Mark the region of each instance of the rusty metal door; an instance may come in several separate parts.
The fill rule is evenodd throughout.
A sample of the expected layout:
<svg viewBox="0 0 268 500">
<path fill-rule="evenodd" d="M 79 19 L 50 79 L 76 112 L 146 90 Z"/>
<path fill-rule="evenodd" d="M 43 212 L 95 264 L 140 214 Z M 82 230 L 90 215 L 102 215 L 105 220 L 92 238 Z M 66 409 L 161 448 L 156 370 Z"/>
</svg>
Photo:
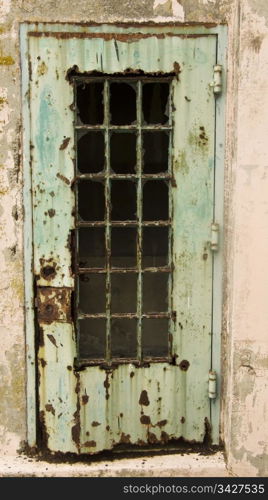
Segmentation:
<svg viewBox="0 0 268 500">
<path fill-rule="evenodd" d="M 208 376 L 211 365 L 212 279 L 213 257 L 210 246 L 214 198 L 214 150 L 215 98 L 213 90 L 213 68 L 217 61 L 217 36 L 209 34 L 191 34 L 190 29 L 155 27 L 124 28 L 107 26 L 63 31 L 61 27 L 49 31 L 28 33 L 30 84 L 31 150 L 35 299 L 37 337 L 39 422 L 43 445 L 52 451 L 83 453 L 93 453 L 126 445 L 165 445 L 180 440 L 203 442 L 210 425 L 210 401 L 208 395 Z"/>
</svg>

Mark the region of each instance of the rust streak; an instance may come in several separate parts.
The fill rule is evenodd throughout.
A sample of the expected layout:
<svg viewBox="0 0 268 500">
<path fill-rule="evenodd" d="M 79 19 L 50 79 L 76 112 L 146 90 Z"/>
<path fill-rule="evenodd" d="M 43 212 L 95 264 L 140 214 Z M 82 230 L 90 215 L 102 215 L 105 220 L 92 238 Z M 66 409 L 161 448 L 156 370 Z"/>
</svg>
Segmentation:
<svg viewBox="0 0 268 500">
<path fill-rule="evenodd" d="M 70 185 L 70 180 L 66 177 L 63 175 L 59 173 L 58 172 L 56 176 L 64 182 L 65 184 Z"/>
<path fill-rule="evenodd" d="M 80 377 L 78 373 L 76 373 L 77 382 L 76 383 L 75 392 L 77 395 L 77 408 L 73 416 L 74 416 L 74 425 L 73 425 L 71 430 L 72 434 L 72 439 L 73 441 L 76 445 L 79 452 L 80 452 L 80 435 L 81 431 L 80 412 L 80 403 L 79 399 L 80 387 Z"/>
<path fill-rule="evenodd" d="M 69 137 L 65 138 L 64 138 L 61 145 L 60 146 L 59 150 L 63 150 L 67 148 L 65 147 L 67 147 L 69 143 L 71 138 Z"/>
<path fill-rule="evenodd" d="M 100 38 L 106 41 L 115 40 L 122 42 L 127 42 L 131 43 L 142 39 L 151 38 L 164 39 L 168 37 L 189 38 L 200 38 L 210 36 L 216 36 L 209 34 L 178 34 L 170 32 L 164 33 L 103 33 L 95 33 L 73 32 L 34 32 L 32 31 L 28 33 L 29 36 L 41 38 L 44 37 L 51 37 L 61 39 L 70 39 L 74 38 L 85 39 L 90 38 L 88 39 Z"/>
<path fill-rule="evenodd" d="M 109 398 L 109 389 L 110 385 L 109 380 L 109 371 L 108 373 L 107 371 L 105 380 L 103 384 L 106 390 L 106 400 L 110 399 Z"/>
<path fill-rule="evenodd" d="M 52 334 L 48 334 L 47 336 L 48 338 L 55 347 L 58 348 L 56 341 L 53 335 Z"/>
</svg>

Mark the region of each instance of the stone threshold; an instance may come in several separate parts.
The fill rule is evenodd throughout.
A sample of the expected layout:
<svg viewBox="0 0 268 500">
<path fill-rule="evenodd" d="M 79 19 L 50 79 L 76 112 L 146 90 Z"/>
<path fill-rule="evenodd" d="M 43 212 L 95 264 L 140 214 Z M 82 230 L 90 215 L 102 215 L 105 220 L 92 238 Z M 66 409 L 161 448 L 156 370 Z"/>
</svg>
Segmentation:
<svg viewBox="0 0 268 500">
<path fill-rule="evenodd" d="M 212 455 L 204 455 L 200 453 L 183 453 L 178 454 L 147 456 L 126 458 L 121 456 L 113 458 L 112 460 L 106 459 L 83 462 L 65 462 L 57 463 L 28 457 L 24 455 L 13 456 L 7 455 L 0 457 L 0 477 L 229 477 L 230 475 L 226 468 L 223 452 L 219 451 Z"/>
</svg>

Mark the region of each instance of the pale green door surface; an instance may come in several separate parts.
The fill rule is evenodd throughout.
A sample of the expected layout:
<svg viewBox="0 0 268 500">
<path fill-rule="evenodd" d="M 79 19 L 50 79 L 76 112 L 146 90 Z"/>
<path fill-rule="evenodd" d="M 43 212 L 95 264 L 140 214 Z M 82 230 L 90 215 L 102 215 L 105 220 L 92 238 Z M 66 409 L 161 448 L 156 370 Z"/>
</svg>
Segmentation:
<svg viewBox="0 0 268 500">
<path fill-rule="evenodd" d="M 171 28 L 138 28 L 132 29 L 117 28 L 112 35 L 110 26 L 109 37 L 92 29 L 85 30 L 84 36 L 74 33 L 29 34 L 31 143 L 31 154 L 33 210 L 34 268 L 36 292 L 36 314 L 39 336 L 38 356 L 39 414 L 43 443 L 51 451 L 82 453 L 94 453 L 123 444 L 144 446 L 150 444 L 165 445 L 182 437 L 186 441 L 202 442 L 210 424 L 210 403 L 208 395 L 208 374 L 211 367 L 212 283 L 213 256 L 209 244 L 213 219 L 214 191 L 214 150 L 215 98 L 211 84 L 216 57 L 217 39 L 215 35 L 183 36 Z M 75 226 L 74 215 L 75 194 L 73 188 L 75 177 L 74 89 L 67 77 L 72 67 L 81 73 L 94 71 L 110 75 L 141 70 L 146 74 L 172 74 L 172 106 L 173 142 L 171 156 L 173 173 L 172 186 L 173 271 L 172 305 L 173 317 L 169 332 L 172 336 L 172 350 L 169 362 L 125 363 L 108 367 L 92 366 L 76 367 L 77 347 L 73 310 L 71 299 L 75 284 L 71 251 L 71 234 Z"/>
</svg>

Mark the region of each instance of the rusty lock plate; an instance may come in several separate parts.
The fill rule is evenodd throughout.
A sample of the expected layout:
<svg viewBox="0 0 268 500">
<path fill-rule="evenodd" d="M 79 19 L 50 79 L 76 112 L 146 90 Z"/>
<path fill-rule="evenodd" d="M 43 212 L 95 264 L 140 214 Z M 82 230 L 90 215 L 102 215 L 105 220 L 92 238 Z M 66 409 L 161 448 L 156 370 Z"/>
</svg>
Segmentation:
<svg viewBox="0 0 268 500">
<path fill-rule="evenodd" d="M 37 287 L 37 297 L 36 302 L 38 313 L 38 319 L 40 323 L 47 323 L 49 324 L 55 321 L 70 322 L 72 321 L 71 308 L 71 296 L 73 289 L 65 287 L 64 288 L 48 287 Z"/>
</svg>

